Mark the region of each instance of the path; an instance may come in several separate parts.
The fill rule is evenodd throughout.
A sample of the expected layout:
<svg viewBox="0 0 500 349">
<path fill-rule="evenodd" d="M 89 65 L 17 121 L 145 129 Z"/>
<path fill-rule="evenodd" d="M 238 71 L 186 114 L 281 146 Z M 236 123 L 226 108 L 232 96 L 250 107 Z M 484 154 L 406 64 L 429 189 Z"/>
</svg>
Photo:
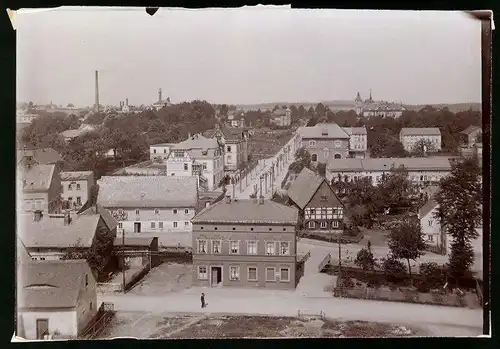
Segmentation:
<svg viewBox="0 0 500 349">
<path fill-rule="evenodd" d="M 200 288 L 194 289 L 189 292 L 168 294 L 158 297 L 151 297 L 128 294 L 122 295 L 105 295 L 99 296 L 99 302 L 113 302 L 116 310 L 125 312 L 142 311 L 157 314 L 166 312 L 181 313 L 206 314 L 207 312 L 255 315 L 290 316 L 296 316 L 298 312 L 319 314 L 321 310 L 330 318 L 340 320 L 353 320 L 381 322 L 400 324 L 415 324 L 463 326 L 478 328 L 478 334 L 482 325 L 482 310 L 417 304 L 325 297 L 303 297 L 295 292 L 287 291 L 250 290 L 238 289 L 218 289 Z M 206 298 L 209 304 L 208 308 L 202 309 L 199 304 L 199 295 L 202 291 L 206 294 Z"/>
</svg>

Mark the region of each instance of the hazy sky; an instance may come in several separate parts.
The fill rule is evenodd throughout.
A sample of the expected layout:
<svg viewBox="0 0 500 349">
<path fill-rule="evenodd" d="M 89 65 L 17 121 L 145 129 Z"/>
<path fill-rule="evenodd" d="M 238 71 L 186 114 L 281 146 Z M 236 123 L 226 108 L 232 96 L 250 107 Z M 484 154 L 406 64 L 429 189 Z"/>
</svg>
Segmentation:
<svg viewBox="0 0 500 349">
<path fill-rule="evenodd" d="M 480 23 L 459 12 L 348 11 L 269 9 L 199 10 L 161 9 L 152 17 L 146 14 L 143 8 L 113 9 L 64 9 L 18 15 L 16 21 L 18 44 L 18 100 L 40 104 L 52 101 L 57 104 L 73 103 L 77 106 L 92 105 L 94 101 L 94 70 L 100 70 L 100 104 L 116 104 L 128 97 L 130 105 L 150 104 L 158 100 L 158 88 L 163 88 L 163 97 L 170 96 L 173 102 L 201 99 L 214 103 L 311 102 L 326 100 L 353 100 L 359 90 L 364 99 L 372 88 L 373 99 L 401 101 L 408 104 L 481 102 Z"/>
</svg>

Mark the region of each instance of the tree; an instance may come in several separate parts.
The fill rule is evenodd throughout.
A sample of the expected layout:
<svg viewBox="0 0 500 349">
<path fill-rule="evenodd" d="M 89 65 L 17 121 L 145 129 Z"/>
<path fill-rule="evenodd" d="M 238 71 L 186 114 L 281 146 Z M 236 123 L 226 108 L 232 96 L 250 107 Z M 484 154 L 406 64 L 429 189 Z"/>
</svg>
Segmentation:
<svg viewBox="0 0 500 349">
<path fill-rule="evenodd" d="M 228 111 L 228 106 L 226 104 L 222 104 L 220 107 L 219 111 L 221 116 L 224 117 L 226 117 L 228 113 L 229 109 Z"/>
<path fill-rule="evenodd" d="M 315 117 L 311 117 L 308 121 L 306 125 L 307 127 L 314 126 L 316 125 L 318 121 L 317 120 Z"/>
<path fill-rule="evenodd" d="M 426 247 L 425 241 L 424 241 L 419 222 L 406 220 L 391 230 L 388 243 L 391 253 L 394 258 L 398 258 L 405 259 L 408 264 L 408 270 L 411 277 L 411 271 L 410 260 L 415 260 L 424 254 Z"/>
<path fill-rule="evenodd" d="M 414 191 L 413 184 L 409 181 L 408 172 L 405 167 L 401 167 L 397 168 L 391 168 L 389 172 L 383 174 L 381 180 L 376 188 L 379 192 L 379 197 L 384 198 L 385 205 L 386 205 L 390 208 L 396 208 L 409 206 L 410 202 L 409 195 Z"/>
<path fill-rule="evenodd" d="M 476 159 L 467 159 L 460 162 L 453 164 L 451 174 L 440 181 L 440 186 L 438 191 L 435 195 L 435 199 L 438 205 L 438 209 L 435 217 L 440 220 L 441 227 L 445 230 L 446 234 L 452 238 L 451 245 L 451 252 L 449 260 L 449 266 L 452 273 L 456 276 L 460 276 L 464 274 L 474 262 L 474 252 L 470 241 L 479 237 L 476 229 L 482 222 L 482 187 L 480 181 L 481 170 L 478 166 Z"/>
<path fill-rule="evenodd" d="M 323 177 L 326 177 L 326 163 L 318 163 L 317 167 L 316 165 L 316 170 L 319 175 Z"/>
<path fill-rule="evenodd" d="M 318 103 L 316 106 L 315 111 L 317 117 L 320 118 L 324 117 L 325 115 L 326 110 L 324 105 L 322 103 Z"/>
<path fill-rule="evenodd" d="M 311 169 L 312 165 L 311 155 L 305 147 L 302 147 L 297 150 L 295 154 L 295 160 L 289 167 L 289 171 L 296 174 L 300 173 L 304 167 Z"/>
<path fill-rule="evenodd" d="M 425 155 L 425 154 L 430 152 L 434 152 L 438 151 L 434 143 L 427 139 L 421 139 L 416 142 L 415 143 L 411 150 L 412 155 L 421 156 Z"/>
<path fill-rule="evenodd" d="M 358 252 L 355 260 L 355 264 L 361 267 L 364 271 L 373 270 L 375 266 L 375 260 L 372 252 L 371 251 L 371 244 L 370 241 L 367 247 L 362 249 Z"/>
<path fill-rule="evenodd" d="M 396 259 L 392 256 L 388 256 L 390 257 L 388 258 L 383 261 L 382 268 L 386 277 L 388 281 L 395 281 L 399 280 L 405 276 L 406 274 L 406 269 L 403 263 Z"/>
<path fill-rule="evenodd" d="M 302 106 L 304 105 L 300 105 L 298 109 L 298 114 L 299 118 L 304 118 L 306 115 L 306 111 L 304 107 Z"/>
</svg>

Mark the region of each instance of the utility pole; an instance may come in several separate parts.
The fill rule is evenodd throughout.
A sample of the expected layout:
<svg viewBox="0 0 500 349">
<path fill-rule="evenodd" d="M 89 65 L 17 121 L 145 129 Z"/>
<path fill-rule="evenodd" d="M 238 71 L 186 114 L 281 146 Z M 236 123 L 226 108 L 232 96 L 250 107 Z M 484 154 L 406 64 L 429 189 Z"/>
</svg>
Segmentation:
<svg viewBox="0 0 500 349">
<path fill-rule="evenodd" d="M 342 238 L 340 234 L 338 242 L 338 251 L 339 269 L 339 273 L 340 284 L 339 282 L 340 288 L 342 283 L 341 278 L 341 244 Z"/>
<path fill-rule="evenodd" d="M 125 232 L 123 228 L 122 233 L 122 271 L 123 289 L 123 293 L 125 293 L 125 281 L 126 283 L 125 274 Z"/>
</svg>

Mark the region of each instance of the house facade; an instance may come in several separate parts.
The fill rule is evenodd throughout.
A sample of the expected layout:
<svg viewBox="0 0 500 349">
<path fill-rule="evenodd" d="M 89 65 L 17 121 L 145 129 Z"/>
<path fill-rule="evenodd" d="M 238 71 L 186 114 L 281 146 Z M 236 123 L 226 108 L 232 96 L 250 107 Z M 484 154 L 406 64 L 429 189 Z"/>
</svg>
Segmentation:
<svg viewBox="0 0 500 349">
<path fill-rule="evenodd" d="M 62 199 L 67 202 L 70 209 L 79 209 L 91 199 L 91 189 L 94 184 L 94 175 L 93 171 L 73 171 L 71 172 L 61 172 L 60 175 L 62 187 Z"/>
<path fill-rule="evenodd" d="M 96 282 L 86 260 L 65 260 L 63 261 L 50 261 L 34 262 L 23 265 L 20 275 L 22 288 L 18 290 L 17 296 L 18 310 L 18 335 L 29 340 L 43 339 L 47 336 L 58 336 L 75 339 L 96 315 L 98 310 L 96 290 Z"/>
<path fill-rule="evenodd" d="M 329 158 L 342 159 L 349 157 L 349 144 L 350 136 L 340 127 L 334 123 L 319 123 L 311 127 L 302 127 L 298 129 L 302 142 L 301 146 L 306 148 L 311 155 L 312 162 L 316 164 L 319 163 L 327 163 Z"/>
<path fill-rule="evenodd" d="M 291 125 L 291 111 L 290 107 L 285 109 L 279 109 L 273 112 L 272 115 L 270 122 L 280 127 L 290 127 Z"/>
<path fill-rule="evenodd" d="M 103 176 L 98 182 L 100 188 L 97 201 L 99 207 L 106 208 L 119 223 L 118 234 L 133 235 L 148 234 L 166 234 L 175 232 L 188 233 L 192 231 L 191 220 L 195 215 L 198 205 L 197 177 L 189 176 Z"/>
<path fill-rule="evenodd" d="M 374 101 L 372 98 L 371 89 L 370 94 L 368 99 L 364 100 L 361 97 L 359 92 L 358 92 L 354 102 L 355 111 L 359 116 L 372 117 L 380 116 L 385 117 L 397 118 L 401 117 L 404 111 L 406 110 L 401 103 L 382 101 Z"/>
<path fill-rule="evenodd" d="M 402 128 L 400 132 L 400 141 L 406 151 L 411 152 L 415 150 L 416 145 L 423 141 L 433 146 L 425 150 L 426 152 L 439 151 L 441 150 L 441 133 L 439 128 Z"/>
<path fill-rule="evenodd" d="M 323 178 L 307 168 L 304 168 L 291 185 L 288 191 L 288 196 L 291 204 L 298 208 L 301 226 L 307 231 L 317 231 L 327 233 L 338 233 L 344 231 L 345 222 L 344 220 L 345 208 L 341 201 L 337 196 L 325 178 Z"/>
<path fill-rule="evenodd" d="M 368 150 L 367 145 L 367 132 L 366 127 L 342 127 L 345 133 L 349 134 L 349 153 L 350 157 L 355 158 L 365 158 Z"/>
<path fill-rule="evenodd" d="M 326 172 L 326 177 L 329 182 L 336 181 L 352 182 L 364 177 L 369 177 L 372 181 L 372 185 L 378 185 L 382 179 L 382 175 L 390 172 L 394 168 L 404 167 L 408 172 L 409 180 L 416 185 L 422 186 L 435 185 L 443 178 L 450 174 L 451 170 L 451 165 L 449 159 L 445 157 L 426 157 L 424 158 L 382 158 L 360 159 L 344 159 L 340 160 L 332 159 L 328 162 Z"/>
<path fill-rule="evenodd" d="M 61 181 L 59 175 L 56 170 L 56 165 L 22 164 L 18 166 L 18 195 L 22 198 L 18 204 L 18 209 L 23 212 L 33 212 L 38 209 L 44 213 L 58 213 L 62 209 L 61 186 Z"/>
<path fill-rule="evenodd" d="M 160 143 L 162 144 L 151 145 L 150 148 L 150 160 L 152 161 L 159 162 L 165 162 L 170 154 L 170 150 L 173 144 L 169 143 Z"/>
<path fill-rule="evenodd" d="M 253 200 L 232 200 L 228 198 L 206 208 L 193 218 L 193 280 L 196 285 L 205 286 L 224 286 L 249 287 L 279 289 L 294 289 L 297 283 L 296 276 L 297 253 L 296 246 L 296 236 L 297 210 L 271 201 L 266 201 L 262 198 Z"/>
<path fill-rule="evenodd" d="M 208 138 L 218 140 L 219 144 L 221 144 L 223 148 L 224 164 L 224 172 L 233 172 L 242 169 L 248 161 L 248 142 L 249 134 L 247 130 L 243 128 L 231 128 L 221 127 L 217 124 L 215 128 L 204 133 L 203 135 Z"/>
</svg>

